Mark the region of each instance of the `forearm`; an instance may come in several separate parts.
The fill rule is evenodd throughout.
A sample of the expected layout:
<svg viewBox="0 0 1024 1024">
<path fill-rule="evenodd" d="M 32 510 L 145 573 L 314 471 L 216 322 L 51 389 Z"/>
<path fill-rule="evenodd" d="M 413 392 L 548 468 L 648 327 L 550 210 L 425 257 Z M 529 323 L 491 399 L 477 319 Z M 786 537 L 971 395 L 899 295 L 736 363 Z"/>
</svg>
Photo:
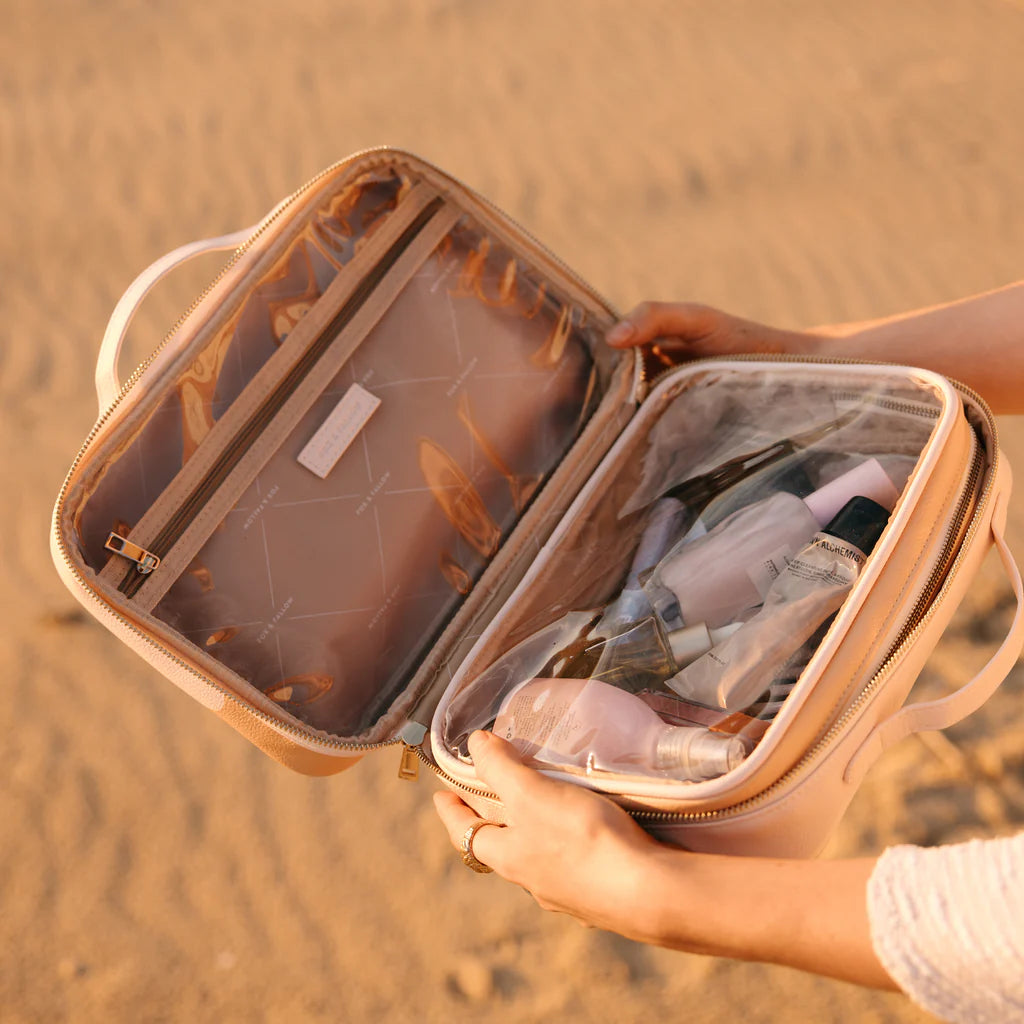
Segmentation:
<svg viewBox="0 0 1024 1024">
<path fill-rule="evenodd" d="M 803 348 L 824 354 L 903 363 L 929 368 L 967 384 L 983 396 L 997 414 L 1024 414 L 1024 281 L 1007 287 L 956 302 L 865 323 L 830 325 L 813 329 L 804 336 Z"/>
<path fill-rule="evenodd" d="M 895 989 L 895 985 L 878 960 L 872 948 L 866 901 L 867 883 L 875 862 L 871 860 L 791 861 L 686 853 L 665 847 L 650 862 L 641 897 L 650 930 L 649 940 L 667 947 L 738 959 L 777 963 L 871 987 Z"/>
</svg>

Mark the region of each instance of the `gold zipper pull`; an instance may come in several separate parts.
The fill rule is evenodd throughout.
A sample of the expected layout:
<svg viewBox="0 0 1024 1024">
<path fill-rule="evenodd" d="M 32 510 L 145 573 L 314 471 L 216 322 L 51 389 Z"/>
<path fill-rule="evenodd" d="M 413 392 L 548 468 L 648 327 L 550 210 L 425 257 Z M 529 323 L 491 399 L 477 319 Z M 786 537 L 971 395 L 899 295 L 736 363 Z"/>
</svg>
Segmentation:
<svg viewBox="0 0 1024 1024">
<path fill-rule="evenodd" d="M 418 779 L 420 760 L 415 748 L 403 742 L 398 773 L 399 778 L 406 781 L 414 781 Z"/>
<path fill-rule="evenodd" d="M 145 575 L 150 573 L 159 566 L 161 560 L 157 555 L 126 539 L 119 534 L 111 532 L 104 545 L 105 548 L 136 563 L 138 572 Z"/>
</svg>

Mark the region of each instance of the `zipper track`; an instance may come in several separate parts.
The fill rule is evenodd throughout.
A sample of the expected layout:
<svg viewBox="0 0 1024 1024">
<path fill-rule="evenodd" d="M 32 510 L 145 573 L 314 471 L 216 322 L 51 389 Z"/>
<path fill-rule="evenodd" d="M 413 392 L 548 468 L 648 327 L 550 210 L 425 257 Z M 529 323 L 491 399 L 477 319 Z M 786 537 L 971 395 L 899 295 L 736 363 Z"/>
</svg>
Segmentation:
<svg viewBox="0 0 1024 1024">
<path fill-rule="evenodd" d="M 436 197 L 427 204 L 382 257 L 360 281 L 354 292 L 232 439 L 207 472 L 174 513 L 149 546 L 149 551 L 162 559 L 182 535 L 197 510 L 206 504 L 233 469 L 253 441 L 268 425 L 294 390 L 310 373 L 338 334 L 362 306 L 382 279 L 443 204 L 442 197 Z M 132 565 L 118 588 L 128 597 L 134 596 L 151 574 Z"/>
<path fill-rule="evenodd" d="M 871 405 L 898 413 L 904 413 L 924 419 L 938 419 L 938 412 L 930 408 L 914 402 L 873 395 L 866 398 L 851 391 L 838 390 L 832 394 L 835 400 L 849 400 Z"/>
</svg>

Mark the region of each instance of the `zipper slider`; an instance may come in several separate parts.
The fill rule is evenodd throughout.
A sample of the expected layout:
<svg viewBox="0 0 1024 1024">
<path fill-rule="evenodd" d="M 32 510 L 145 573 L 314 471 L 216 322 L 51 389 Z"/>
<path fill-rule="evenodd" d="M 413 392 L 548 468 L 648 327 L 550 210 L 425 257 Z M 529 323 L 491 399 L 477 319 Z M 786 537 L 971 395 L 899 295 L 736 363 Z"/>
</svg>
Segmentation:
<svg viewBox="0 0 1024 1024">
<path fill-rule="evenodd" d="M 145 575 L 150 573 L 159 566 L 161 560 L 157 555 L 126 539 L 119 534 L 111 532 L 104 545 L 105 548 L 136 563 L 137 571 L 141 574 Z"/>
<path fill-rule="evenodd" d="M 420 761 L 415 748 L 403 742 L 398 773 L 399 778 L 406 781 L 414 781 L 418 779 L 419 775 L 419 765 Z"/>
<path fill-rule="evenodd" d="M 396 738 L 402 743 L 402 749 L 398 773 L 399 778 L 408 781 L 413 781 L 418 779 L 421 760 L 423 756 L 420 747 L 427 733 L 427 727 L 409 719 L 398 732 Z"/>
</svg>

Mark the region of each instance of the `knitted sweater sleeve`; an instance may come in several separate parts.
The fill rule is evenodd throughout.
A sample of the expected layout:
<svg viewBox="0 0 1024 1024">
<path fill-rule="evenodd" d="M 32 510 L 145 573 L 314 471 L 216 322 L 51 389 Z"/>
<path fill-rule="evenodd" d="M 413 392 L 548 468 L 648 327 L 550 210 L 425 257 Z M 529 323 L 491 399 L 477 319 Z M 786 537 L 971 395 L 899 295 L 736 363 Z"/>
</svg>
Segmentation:
<svg viewBox="0 0 1024 1024">
<path fill-rule="evenodd" d="M 910 846 L 891 847 L 881 855 L 869 881 L 867 897 L 872 940 L 876 954 L 895 982 L 919 1005 L 946 1021 L 978 1024 L 1024 1022 L 1024 832 L 1012 837 L 970 842 L 928 849 Z"/>
</svg>

